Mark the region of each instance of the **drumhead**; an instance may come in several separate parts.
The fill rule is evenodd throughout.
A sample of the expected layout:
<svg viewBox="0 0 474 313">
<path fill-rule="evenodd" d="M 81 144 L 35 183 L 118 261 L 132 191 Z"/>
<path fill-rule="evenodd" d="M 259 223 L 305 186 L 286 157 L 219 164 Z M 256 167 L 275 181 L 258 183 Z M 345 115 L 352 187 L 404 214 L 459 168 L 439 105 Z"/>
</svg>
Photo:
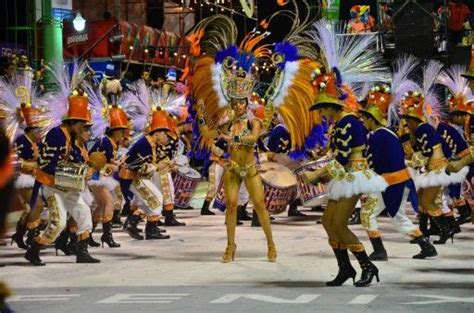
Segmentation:
<svg viewBox="0 0 474 313">
<path fill-rule="evenodd" d="M 178 172 L 189 178 L 196 179 L 200 179 L 201 177 L 200 173 L 194 169 L 190 167 L 186 166 L 182 166 L 178 168 Z"/>
<path fill-rule="evenodd" d="M 187 156 L 183 155 L 179 155 L 175 157 L 174 161 L 177 166 L 187 166 L 189 164 L 189 160 L 188 160 Z"/>
<path fill-rule="evenodd" d="M 312 161 L 302 165 L 296 169 L 295 170 L 294 172 L 298 174 L 309 169 L 315 169 L 320 168 L 327 164 L 328 160 L 326 159 L 319 159 L 321 160 Z"/>
<path fill-rule="evenodd" d="M 290 169 L 280 164 L 272 162 L 265 162 L 260 165 L 259 172 L 261 176 L 263 181 L 269 185 L 281 188 L 286 188 L 294 186 L 297 184 L 296 178 Z"/>
</svg>

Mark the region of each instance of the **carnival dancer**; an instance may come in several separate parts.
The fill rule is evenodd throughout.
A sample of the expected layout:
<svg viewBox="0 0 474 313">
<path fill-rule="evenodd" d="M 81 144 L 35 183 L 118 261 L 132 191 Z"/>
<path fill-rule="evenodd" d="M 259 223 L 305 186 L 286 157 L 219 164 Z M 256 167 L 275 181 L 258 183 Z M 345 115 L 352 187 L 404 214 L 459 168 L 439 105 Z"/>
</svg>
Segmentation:
<svg viewBox="0 0 474 313">
<path fill-rule="evenodd" d="M 467 139 L 463 135 L 466 122 L 469 118 L 469 114 L 474 111 L 471 105 L 467 103 L 473 96 L 467 79 L 461 75 L 465 73 L 465 67 L 458 65 L 454 65 L 449 68 L 441 72 L 437 79 L 437 82 L 447 87 L 450 93 L 448 97 L 449 120 L 452 125 L 445 123 L 440 123 L 437 128 L 438 132 L 445 141 L 444 147 L 448 147 L 452 151 L 446 152 L 453 158 L 461 159 L 470 154 Z M 450 196 L 454 202 L 454 206 L 460 214 L 456 222 L 460 225 L 466 222 L 470 219 L 472 211 L 468 201 L 461 194 L 461 183 L 448 186 Z M 470 180 L 474 173 L 474 165 L 470 165 L 467 179 Z M 452 126 L 461 128 L 461 132 Z"/>
<path fill-rule="evenodd" d="M 362 209 L 361 216 L 362 223 L 368 234 L 374 251 L 368 258 L 373 261 L 388 261 L 387 253 L 383 245 L 381 233 L 378 227 L 377 220 L 378 215 L 385 209 L 391 217 L 391 221 L 400 232 L 413 238 L 420 247 L 422 251 L 412 257 L 416 259 L 423 259 L 427 257 L 432 257 L 437 255 L 436 249 L 407 216 L 405 210 L 406 203 L 409 198 L 413 208 L 417 211 L 418 201 L 415 186 L 405 162 L 403 147 L 399 138 L 389 127 L 398 119 L 396 108 L 398 102 L 406 91 L 416 84 L 408 79 L 408 75 L 414 70 L 418 63 L 413 57 L 398 59 L 395 65 L 395 72 L 393 76 L 391 88 L 387 85 L 375 85 L 370 89 L 366 106 L 361 111 L 363 118 L 364 124 L 369 131 L 367 155 L 369 166 L 378 174 L 384 177 L 389 185 L 385 191 L 375 195 L 375 203 L 370 203 Z"/>
<path fill-rule="evenodd" d="M 416 170 L 412 174 L 418 193 L 420 208 L 420 230 L 428 236 L 427 226 L 428 218 L 435 224 L 440 231 L 440 239 L 433 244 L 445 244 L 448 239 L 454 237 L 454 230 L 449 225 L 442 213 L 442 191 L 444 187 L 454 183 L 460 182 L 465 178 L 460 174 L 446 173 L 447 160 L 442 148 L 442 138 L 431 124 L 433 117 L 439 114 L 439 103 L 434 92 L 433 84 L 442 66 L 439 62 L 430 60 L 423 70 L 423 87 L 419 87 L 406 93 L 400 103 L 400 111 L 415 141 L 414 152 L 408 165 Z"/>
<path fill-rule="evenodd" d="M 157 163 L 156 150 L 156 145 L 166 145 L 168 141 L 168 133 L 170 129 L 166 112 L 162 109 L 150 106 L 151 114 L 144 116 L 140 123 L 143 129 L 149 116 L 151 115 L 151 122 L 149 123 L 148 132 L 137 140 L 130 148 L 126 155 L 125 161 L 121 166 L 119 172 L 119 176 L 121 183 L 122 194 L 130 201 L 131 193 L 134 197 L 134 201 L 138 202 L 141 209 L 146 215 L 147 221 L 145 231 L 145 239 L 149 240 L 156 239 L 169 239 L 170 237 L 161 233 L 157 225 L 159 220 L 161 210 L 163 203 L 163 196 L 151 179 L 157 170 L 159 170 L 168 165 L 160 165 Z M 132 237 L 141 240 L 144 238 L 139 233 L 137 226 L 141 218 L 139 214 L 133 214 L 129 216 L 127 231 Z M 130 115 L 132 120 L 137 128 L 137 119 Z"/>
<path fill-rule="evenodd" d="M 372 47 L 375 37 L 357 38 L 347 38 L 347 36 L 337 36 L 336 29 L 328 21 L 322 20 L 315 23 L 314 30 L 311 34 L 317 44 L 321 49 L 324 61 L 322 67 L 314 71 L 314 85 L 318 90 L 318 96 L 311 110 L 317 110 L 330 121 L 334 124 L 330 139 L 332 158 L 327 165 L 315 171 L 306 174 L 308 180 L 314 182 L 331 179 L 328 185 L 329 200 L 322 219 L 322 223 L 329 237 L 329 244 L 333 249 L 338 262 L 339 272 L 335 279 L 327 283 L 327 286 L 340 286 L 351 277 L 355 281 L 356 272 L 349 261 L 348 249 L 355 255 L 362 269 L 361 279 L 355 282 L 355 286 L 360 287 L 369 285 L 375 276 L 379 282 L 379 270 L 370 260 L 363 245 L 352 231 L 348 227 L 348 220 L 362 194 L 369 194 L 380 193 L 386 189 L 387 183 L 382 177 L 369 168 L 368 162 L 363 153 L 366 147 L 367 139 L 363 124 L 353 112 L 359 107 L 352 92 L 346 84 L 358 82 L 373 82 L 383 80 L 386 75 L 386 69 L 382 64 L 382 58 Z"/>
<path fill-rule="evenodd" d="M 4 121 L 10 140 L 14 142 L 14 147 L 20 166 L 20 175 L 15 181 L 16 196 L 24 211 L 17 224 L 16 231 L 12 236 L 12 243 L 15 242 L 19 248 L 26 249 L 28 248 L 24 241 L 24 236 L 28 232 L 29 243 L 39 230 L 41 214 L 43 210 L 43 203 L 39 201 L 31 208 L 30 203 L 34 182 L 34 172 L 37 166 L 38 150 L 37 142 L 39 138 L 39 123 L 35 120 L 35 116 L 39 114 L 41 109 L 42 100 L 36 92 L 36 88 L 30 76 L 24 75 L 16 75 L 10 81 L 0 80 L 0 98 L 3 105 L 2 107 L 7 115 Z"/>
<path fill-rule="evenodd" d="M 121 145 L 126 134 L 130 127 L 127 115 L 120 105 L 104 105 L 99 95 L 92 90 L 88 90 L 90 95 L 93 120 L 92 132 L 96 141 L 89 151 L 89 153 L 102 153 L 106 159 L 106 165 L 103 171 L 95 173 L 89 183 L 90 188 L 95 198 L 97 205 L 93 215 L 93 219 L 94 229 L 100 221 L 102 224 L 102 234 L 101 239 L 102 247 L 105 243 L 111 248 L 117 248 L 121 245 L 116 243 L 112 234 L 112 220 L 117 211 L 114 206 L 116 201 L 121 202 L 120 195 L 116 195 L 116 190 L 119 185 L 117 180 L 113 176 L 117 172 L 120 161 L 118 157 L 118 149 Z"/>
<path fill-rule="evenodd" d="M 90 256 L 88 252 L 88 239 L 92 226 L 91 212 L 78 189 L 85 186 L 74 186 L 74 189 L 68 189 L 67 182 L 63 185 L 57 174 L 63 168 L 71 168 L 77 171 L 79 181 L 87 180 L 92 175 L 92 171 L 81 161 L 74 142 L 77 137 L 81 136 L 85 125 L 90 119 L 90 114 L 88 110 L 88 99 L 86 95 L 74 94 L 68 98 L 68 107 L 66 117 L 63 121 L 57 119 L 63 112 L 60 107 L 65 105 L 59 102 L 62 98 L 50 103 L 50 109 L 53 117 L 49 122 L 49 127 L 56 126 L 49 130 L 39 148 L 38 167 L 35 174 L 36 180 L 35 184 L 42 184 L 42 195 L 46 200 L 49 211 L 49 222 L 45 231 L 34 239 L 33 245 L 27 251 L 24 257 L 34 265 L 44 265 L 39 256 L 40 250 L 47 244 L 55 240 L 61 231 L 65 228 L 68 212 L 77 223 L 78 248 L 76 258 L 76 263 L 97 263 L 101 261 Z M 58 122 L 62 123 L 57 127 Z M 54 102 L 58 105 L 53 106 Z"/>
</svg>

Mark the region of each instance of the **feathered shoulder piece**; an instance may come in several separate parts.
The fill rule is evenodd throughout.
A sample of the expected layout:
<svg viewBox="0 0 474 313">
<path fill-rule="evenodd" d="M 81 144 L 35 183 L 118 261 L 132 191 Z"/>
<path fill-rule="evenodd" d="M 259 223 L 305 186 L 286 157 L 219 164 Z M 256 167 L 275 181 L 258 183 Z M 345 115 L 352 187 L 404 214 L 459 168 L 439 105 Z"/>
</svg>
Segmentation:
<svg viewBox="0 0 474 313">
<path fill-rule="evenodd" d="M 11 141 L 15 140 L 21 130 L 27 127 L 38 127 L 41 125 L 34 120 L 34 116 L 38 115 L 45 104 L 44 101 L 39 94 L 31 76 L 26 74 L 17 74 L 10 80 L 0 79 L 0 109 L 5 116 L 4 126 L 7 134 Z"/>
<path fill-rule="evenodd" d="M 436 82 L 447 87 L 450 93 L 448 97 L 448 102 L 450 111 L 456 111 L 471 112 L 473 109 L 471 103 L 466 103 L 473 98 L 472 91 L 469 85 L 469 81 L 465 77 L 461 76 L 466 73 L 466 68 L 461 65 L 454 65 L 441 72 L 438 76 Z"/>
</svg>

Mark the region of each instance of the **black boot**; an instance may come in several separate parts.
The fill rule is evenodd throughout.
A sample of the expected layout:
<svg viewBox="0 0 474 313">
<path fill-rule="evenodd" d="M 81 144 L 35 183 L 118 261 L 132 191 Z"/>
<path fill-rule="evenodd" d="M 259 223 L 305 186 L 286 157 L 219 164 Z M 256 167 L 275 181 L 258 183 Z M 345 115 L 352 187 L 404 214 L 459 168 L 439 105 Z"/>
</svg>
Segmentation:
<svg viewBox="0 0 474 313">
<path fill-rule="evenodd" d="M 205 200 L 201 209 L 201 215 L 214 215 L 216 214 L 209 209 L 210 203 L 210 201 L 209 200 Z"/>
<path fill-rule="evenodd" d="M 140 217 L 137 215 L 132 215 L 127 218 L 127 221 L 126 226 L 127 224 L 126 230 L 129 235 L 133 238 L 138 240 L 142 240 L 144 239 L 142 235 L 141 236 L 137 226 L 140 220 Z"/>
<path fill-rule="evenodd" d="M 248 221 L 252 220 L 252 217 L 249 216 L 247 210 L 246 211 L 247 205 L 246 203 L 245 205 L 239 206 L 237 208 L 237 220 L 240 221 Z"/>
<path fill-rule="evenodd" d="M 458 213 L 459 211 L 459 216 L 457 220 L 458 225 L 461 225 L 465 223 L 470 221 L 471 219 L 472 210 L 467 200 L 463 200 L 465 201 L 465 204 L 461 206 L 457 207 Z"/>
<path fill-rule="evenodd" d="M 67 232 L 69 231 L 63 230 L 58 237 L 55 242 L 55 247 L 56 255 L 58 255 L 58 250 L 60 250 L 66 255 L 72 255 L 68 247 L 69 235 L 71 233 Z"/>
<path fill-rule="evenodd" d="M 374 277 L 376 277 L 378 283 L 379 281 L 379 273 L 378 269 L 369 259 L 365 251 L 361 251 L 359 252 L 353 252 L 353 253 L 356 257 L 359 263 L 362 270 L 361 277 L 354 285 L 357 287 L 364 287 L 370 285 Z"/>
<path fill-rule="evenodd" d="M 92 230 L 88 239 L 88 243 L 90 247 L 99 247 L 100 245 L 99 243 L 94 240 L 93 235 L 94 232 L 96 227 L 94 226 Z"/>
<path fill-rule="evenodd" d="M 114 210 L 114 211 L 111 223 L 111 228 L 119 228 L 123 227 L 123 222 L 121 220 L 120 211 L 118 210 Z"/>
<path fill-rule="evenodd" d="M 302 204 L 301 200 L 299 199 L 295 199 L 289 206 L 288 213 L 288 217 L 306 217 L 307 215 L 302 213 L 299 211 L 298 210 L 298 206 Z"/>
<path fill-rule="evenodd" d="M 259 221 L 257 213 L 256 213 L 254 209 L 253 212 L 252 218 L 251 227 L 260 227 L 261 225 Z"/>
<path fill-rule="evenodd" d="M 356 208 L 351 218 L 349 219 L 348 224 L 349 225 L 356 225 L 361 224 L 360 214 L 361 208 Z"/>
<path fill-rule="evenodd" d="M 180 222 L 177 220 L 176 219 L 173 214 L 173 210 L 169 211 L 164 211 L 163 214 L 165 217 L 165 221 L 164 225 L 167 226 L 173 227 L 180 226 L 185 226 L 185 223 Z"/>
<path fill-rule="evenodd" d="M 28 249 L 24 256 L 26 260 L 28 260 L 32 265 L 39 266 L 43 266 L 46 264 L 44 263 L 43 263 L 39 256 L 40 250 L 41 250 L 43 246 L 35 242 L 33 242 L 33 243 Z"/>
<path fill-rule="evenodd" d="M 419 237 L 414 238 L 417 242 L 421 249 L 420 253 L 417 254 L 412 257 L 414 259 L 424 259 L 428 257 L 432 257 L 437 256 L 437 252 L 434 246 L 430 243 L 429 239 L 423 236 L 419 236 Z"/>
<path fill-rule="evenodd" d="M 130 212 L 130 205 L 129 201 L 125 201 L 125 203 L 123 205 L 120 215 L 123 217 L 125 217 L 129 216 Z"/>
<path fill-rule="evenodd" d="M 452 216 L 445 216 L 445 218 L 447 222 L 449 227 L 453 232 L 455 234 L 460 233 L 461 231 L 461 230 L 458 223 L 457 222 L 454 216 L 450 215 Z"/>
<path fill-rule="evenodd" d="M 100 260 L 92 257 L 88 252 L 88 239 L 85 239 L 78 242 L 77 246 L 76 263 L 100 263 Z"/>
<path fill-rule="evenodd" d="M 326 283 L 326 286 L 340 286 L 349 279 L 352 278 L 354 284 L 356 273 L 355 269 L 352 266 L 350 262 L 347 249 L 333 249 L 335 255 L 338 263 L 339 271 L 335 279 L 332 281 Z"/>
<path fill-rule="evenodd" d="M 28 246 L 26 245 L 24 241 L 24 237 L 27 231 L 26 225 L 24 223 L 20 223 L 20 220 L 17 224 L 16 228 L 16 232 L 11 236 L 11 245 L 12 245 L 14 241 L 20 249 L 28 249 Z"/>
<path fill-rule="evenodd" d="M 425 237 L 429 238 L 430 236 L 430 234 L 428 230 L 428 220 L 429 216 L 428 215 L 423 213 L 419 213 L 419 228 L 423 235 Z"/>
<path fill-rule="evenodd" d="M 101 237 L 102 248 L 104 247 L 104 243 L 106 243 L 109 247 L 110 248 L 117 248 L 121 246 L 121 245 L 115 242 L 112 233 L 112 226 L 110 220 L 109 222 L 103 223 L 103 233 Z"/>
<path fill-rule="evenodd" d="M 161 233 L 157 230 L 157 222 L 153 222 L 147 221 L 145 229 L 146 239 L 147 240 L 153 240 L 166 239 L 170 239 L 170 237 L 169 235 L 165 235 Z"/>
<path fill-rule="evenodd" d="M 448 239 L 451 238 L 452 243 L 455 232 L 454 234 L 454 229 L 450 229 L 450 228 L 446 219 L 445 216 L 441 215 L 442 216 L 437 216 L 432 218 L 432 220 L 437 227 L 438 227 L 440 231 L 439 240 L 432 242 L 435 244 L 445 244 Z"/>
<path fill-rule="evenodd" d="M 39 226 L 32 229 L 28 230 L 26 242 L 26 244 L 29 248 L 30 247 L 34 244 L 34 238 L 40 235 L 40 226 Z"/>
<path fill-rule="evenodd" d="M 384 247 L 381 237 L 376 237 L 378 238 L 369 238 L 374 250 L 369 256 L 369 260 L 374 261 L 388 261 L 388 258 L 387 253 Z"/>
<path fill-rule="evenodd" d="M 68 245 L 68 249 L 72 256 L 73 255 L 77 255 L 78 245 L 78 237 L 76 233 L 70 233 L 70 239 Z"/>
</svg>

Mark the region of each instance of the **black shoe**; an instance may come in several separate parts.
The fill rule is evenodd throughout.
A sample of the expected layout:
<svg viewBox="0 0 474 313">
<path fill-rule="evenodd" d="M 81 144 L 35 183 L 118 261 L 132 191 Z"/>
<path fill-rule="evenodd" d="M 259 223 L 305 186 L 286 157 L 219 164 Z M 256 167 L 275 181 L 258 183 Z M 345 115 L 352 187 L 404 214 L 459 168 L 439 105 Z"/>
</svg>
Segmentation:
<svg viewBox="0 0 474 313">
<path fill-rule="evenodd" d="M 362 269 L 361 277 L 354 285 L 357 287 L 364 287 L 370 285 L 374 277 L 376 277 L 378 283 L 380 281 L 379 278 L 379 273 L 378 269 L 369 259 L 365 251 L 361 251 L 359 252 L 353 252 L 353 253 L 356 257 Z"/>
<path fill-rule="evenodd" d="M 111 223 L 111 228 L 122 228 L 123 226 L 123 222 L 121 220 L 120 211 L 118 210 L 114 210 L 113 217 Z"/>
<path fill-rule="evenodd" d="M 428 223 L 429 217 L 428 215 L 423 213 L 419 213 L 418 216 L 419 224 L 419 228 L 422 233 L 424 236 L 425 237 L 429 238 L 431 234 L 429 230 L 428 229 Z M 432 223 L 431 228 L 433 228 L 433 224 Z"/>
<path fill-rule="evenodd" d="M 436 244 L 444 244 L 448 241 L 447 240 L 451 238 L 452 243 L 454 239 L 454 229 L 450 229 L 447 221 L 445 217 L 446 216 L 441 215 L 441 216 L 432 217 L 433 222 L 440 231 L 439 240 L 434 241 L 433 243 Z"/>
<path fill-rule="evenodd" d="M 188 205 L 187 207 L 179 207 L 175 206 L 174 209 L 183 210 L 194 210 L 194 207 Z"/>
<path fill-rule="evenodd" d="M 173 213 L 173 210 L 169 211 L 164 211 L 163 215 L 165 216 L 165 221 L 164 226 L 175 227 L 181 226 L 185 226 L 187 224 L 177 221 Z"/>
<path fill-rule="evenodd" d="M 302 213 L 298 210 L 298 206 L 302 204 L 301 200 L 299 199 L 295 199 L 290 205 L 288 211 L 288 217 L 306 217 L 307 215 L 303 213 Z"/>
<path fill-rule="evenodd" d="M 360 213 L 361 208 L 356 208 L 352 216 L 348 222 L 348 225 L 357 225 L 361 224 Z"/>
<path fill-rule="evenodd" d="M 370 254 L 369 259 L 369 260 L 374 261 L 388 261 L 388 256 L 383 244 L 381 237 L 376 237 L 378 238 L 369 238 L 373 247 L 374 251 Z"/>
<path fill-rule="evenodd" d="M 257 213 L 256 213 L 254 209 L 253 211 L 252 218 L 251 227 L 260 227 L 261 225 L 259 221 Z"/>
<path fill-rule="evenodd" d="M 171 236 L 160 233 L 157 229 L 157 222 L 152 222 L 148 221 L 145 228 L 145 239 L 148 240 L 155 240 L 166 239 L 170 239 L 170 237 Z"/>
<path fill-rule="evenodd" d="M 139 216 L 135 215 L 134 215 L 127 217 L 127 226 L 126 230 L 129 235 L 133 238 L 138 240 L 142 240 L 144 239 L 142 235 L 140 235 L 140 233 L 137 227 L 137 225 L 140 219 Z"/>
<path fill-rule="evenodd" d="M 445 216 L 445 218 L 447 222 L 449 227 L 455 235 L 456 234 L 461 232 L 459 225 L 454 217 L 455 216 Z"/>
<path fill-rule="evenodd" d="M 28 229 L 27 238 L 25 242 L 28 247 L 30 247 L 34 244 L 35 240 L 34 242 L 35 237 L 39 236 L 40 234 L 40 228 L 39 226 L 29 230 Z"/>
<path fill-rule="evenodd" d="M 88 245 L 91 247 L 99 247 L 100 245 L 99 243 L 94 240 L 93 236 L 94 228 L 93 230 L 90 234 L 89 238 L 88 239 Z"/>
<path fill-rule="evenodd" d="M 26 260 L 28 260 L 32 265 L 39 266 L 43 266 L 46 264 L 44 263 L 43 263 L 39 256 L 40 250 L 42 249 L 42 245 L 40 245 L 37 243 L 33 243 L 31 247 L 29 248 L 28 249 L 24 256 Z"/>
<path fill-rule="evenodd" d="M 157 221 L 157 226 L 165 226 L 165 224 L 160 220 Z"/>
<path fill-rule="evenodd" d="M 350 262 L 348 254 L 347 249 L 333 249 L 338 263 L 339 271 L 335 279 L 326 283 L 326 286 L 340 286 L 345 283 L 348 279 L 352 278 L 354 284 L 356 273 L 355 269 L 352 266 Z"/>
<path fill-rule="evenodd" d="M 104 247 L 104 243 L 106 243 L 107 244 L 109 248 L 116 248 L 121 247 L 121 245 L 115 242 L 111 231 L 112 227 L 111 222 L 105 222 L 107 223 L 103 223 L 103 233 L 101 237 L 102 248 Z"/>
<path fill-rule="evenodd" d="M 27 250 L 28 248 L 24 241 L 24 237 L 27 231 L 27 229 L 25 225 L 19 222 L 18 223 L 16 228 L 16 232 L 11 236 L 11 245 L 12 245 L 14 241 L 18 247 L 18 248 Z"/>
<path fill-rule="evenodd" d="M 68 249 L 72 256 L 73 255 L 77 255 L 78 245 L 78 239 L 77 234 L 74 233 L 70 233 L 70 239 L 68 245 Z"/>
<path fill-rule="evenodd" d="M 58 237 L 55 242 L 55 251 L 57 256 L 58 254 L 58 250 L 62 251 L 65 255 L 72 255 L 68 247 L 69 234 L 71 234 L 67 231 L 62 231 Z"/>
<path fill-rule="evenodd" d="M 471 219 L 472 210 L 467 200 L 463 200 L 465 201 L 464 205 L 457 207 L 458 213 L 459 211 L 459 216 L 457 220 L 457 224 L 460 225 L 470 221 Z"/>
<path fill-rule="evenodd" d="M 120 214 L 123 217 L 128 217 L 130 213 L 130 205 L 129 201 L 125 201 L 124 203 L 121 211 Z"/>
<path fill-rule="evenodd" d="M 216 214 L 209 209 L 210 201 L 206 200 L 205 200 L 201 209 L 201 215 L 214 215 Z"/>
<path fill-rule="evenodd" d="M 238 221 L 251 221 L 252 219 L 252 217 L 250 217 L 246 209 L 247 207 L 247 205 L 237 206 L 237 217 Z"/>
<path fill-rule="evenodd" d="M 415 238 L 421 249 L 420 253 L 417 254 L 412 257 L 414 259 L 424 259 L 428 257 L 433 257 L 437 256 L 437 252 L 435 248 L 429 241 L 429 239 L 422 236 Z"/>
<path fill-rule="evenodd" d="M 92 257 L 88 252 L 88 239 L 84 239 L 84 240 L 79 241 L 77 245 L 78 248 L 76 258 L 76 263 L 100 263 L 100 260 Z"/>
</svg>

